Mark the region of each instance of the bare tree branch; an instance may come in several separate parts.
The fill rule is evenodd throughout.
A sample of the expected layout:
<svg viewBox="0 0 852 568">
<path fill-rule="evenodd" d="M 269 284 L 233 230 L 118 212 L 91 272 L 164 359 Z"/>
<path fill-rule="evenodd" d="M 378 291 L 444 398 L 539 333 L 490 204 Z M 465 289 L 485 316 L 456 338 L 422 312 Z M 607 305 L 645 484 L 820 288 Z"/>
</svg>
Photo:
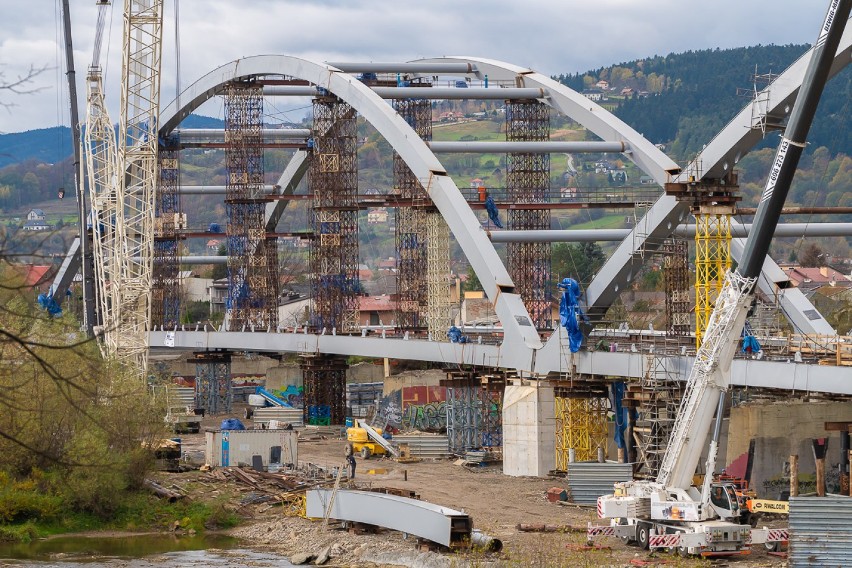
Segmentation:
<svg viewBox="0 0 852 568">
<path fill-rule="evenodd" d="M 35 78 L 51 68 L 47 65 L 38 67 L 30 65 L 28 71 L 22 75 L 18 75 L 15 79 L 7 80 L 3 71 L 0 71 L 0 91 L 5 91 L 17 95 L 27 95 L 37 93 L 46 87 L 41 87 L 31 86 Z M 13 103 L 0 99 L 0 106 L 9 109 L 16 105 Z"/>
</svg>

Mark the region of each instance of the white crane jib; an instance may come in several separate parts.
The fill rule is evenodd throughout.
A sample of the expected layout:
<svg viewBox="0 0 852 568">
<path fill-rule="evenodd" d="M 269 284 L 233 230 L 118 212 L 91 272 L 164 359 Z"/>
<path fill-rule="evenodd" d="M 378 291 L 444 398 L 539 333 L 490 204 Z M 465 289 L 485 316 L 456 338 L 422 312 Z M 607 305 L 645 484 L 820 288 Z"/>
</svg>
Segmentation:
<svg viewBox="0 0 852 568">
<path fill-rule="evenodd" d="M 148 336 L 153 265 L 153 240 L 160 84 L 163 6 L 163 0 L 125 0 L 124 17 L 121 109 L 118 150 L 119 187 L 115 230 L 120 240 L 118 278 L 111 285 L 117 288 L 113 306 L 118 357 L 136 365 L 143 378 L 147 368 Z"/>
</svg>

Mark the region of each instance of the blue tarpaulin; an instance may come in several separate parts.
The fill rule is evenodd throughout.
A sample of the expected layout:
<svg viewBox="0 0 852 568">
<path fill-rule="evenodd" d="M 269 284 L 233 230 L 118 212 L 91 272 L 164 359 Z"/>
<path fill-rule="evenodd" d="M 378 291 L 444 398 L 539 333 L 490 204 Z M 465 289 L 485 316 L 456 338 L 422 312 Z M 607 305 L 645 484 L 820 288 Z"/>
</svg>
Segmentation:
<svg viewBox="0 0 852 568">
<path fill-rule="evenodd" d="M 499 211 L 492 197 L 488 196 L 485 201 L 485 205 L 489 218 L 494 225 L 499 228 L 503 228 L 503 225 L 499 218 Z"/>
<path fill-rule="evenodd" d="M 235 418 L 230 418 L 223 420 L 220 426 L 220 430 L 245 430 L 244 426 L 240 420 Z"/>
<path fill-rule="evenodd" d="M 746 322 L 742 333 L 742 353 L 756 353 L 761 351 L 761 346 L 755 336 L 749 322 Z"/>
<path fill-rule="evenodd" d="M 613 410 L 615 426 L 614 433 L 614 441 L 616 442 L 617 448 L 621 449 L 625 448 L 625 440 L 624 435 L 627 425 L 627 410 L 623 407 L 622 402 L 625 391 L 625 383 L 622 381 L 617 381 L 611 384 L 610 389 L 611 401 Z"/>
<path fill-rule="evenodd" d="M 468 341 L 467 337 L 463 335 L 461 330 L 455 326 L 451 326 L 446 334 L 452 343 L 467 343 Z"/>
<path fill-rule="evenodd" d="M 40 293 L 37 299 L 39 305 L 44 309 L 51 315 L 62 315 L 62 310 L 58 303 L 49 295 L 45 293 Z"/>
<path fill-rule="evenodd" d="M 588 321 L 578 304 L 580 293 L 579 285 L 576 280 L 569 278 L 564 278 L 557 287 L 563 291 L 560 303 L 560 323 L 565 328 L 568 333 L 570 351 L 573 353 L 579 351 L 583 339 L 583 335 L 580 329 L 577 317 L 584 321 Z"/>
</svg>

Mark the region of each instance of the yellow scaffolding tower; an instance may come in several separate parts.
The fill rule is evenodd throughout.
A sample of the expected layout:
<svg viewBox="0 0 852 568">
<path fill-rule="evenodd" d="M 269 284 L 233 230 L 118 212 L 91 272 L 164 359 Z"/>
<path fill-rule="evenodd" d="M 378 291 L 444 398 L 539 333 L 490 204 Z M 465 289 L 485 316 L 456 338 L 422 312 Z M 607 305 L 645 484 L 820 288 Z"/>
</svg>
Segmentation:
<svg viewBox="0 0 852 568">
<path fill-rule="evenodd" d="M 696 348 L 700 345 L 716 300 L 724 282 L 724 276 L 731 266 L 731 222 L 732 208 L 715 206 L 705 207 L 701 206 L 695 215 L 696 221 L 695 241 L 696 245 L 696 257 L 695 261 L 696 271 L 696 304 L 695 308 L 696 322 Z"/>
<path fill-rule="evenodd" d="M 606 448 L 607 428 L 607 399 L 598 397 L 582 398 L 556 396 L 555 401 L 556 427 L 556 469 L 565 471 L 569 462 L 569 451 L 574 448 L 576 461 L 597 460 L 597 448 Z"/>
</svg>

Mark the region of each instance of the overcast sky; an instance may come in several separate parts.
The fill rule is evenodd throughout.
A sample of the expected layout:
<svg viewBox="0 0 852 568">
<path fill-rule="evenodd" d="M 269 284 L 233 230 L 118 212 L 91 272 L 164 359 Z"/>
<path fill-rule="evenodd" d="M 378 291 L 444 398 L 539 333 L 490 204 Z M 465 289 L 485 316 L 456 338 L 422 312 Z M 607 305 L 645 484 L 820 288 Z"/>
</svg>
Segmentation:
<svg viewBox="0 0 852 568">
<path fill-rule="evenodd" d="M 546 74 L 573 73 L 643 57 L 693 49 L 726 48 L 762 44 L 813 43 L 829 0 L 684 0 L 299 0 L 183 0 L 180 4 L 180 83 L 184 88 L 213 68 L 240 57 L 262 54 L 288 54 L 321 61 L 398 61 L 445 55 L 466 55 L 493 58 L 532 68 Z M 0 0 L 0 67 L 6 83 L 25 73 L 30 65 L 52 67 L 35 79 L 32 86 L 40 89 L 37 93 L 17 96 L 0 90 L 0 102 L 15 104 L 7 110 L 0 109 L 0 132 L 15 132 L 70 123 L 61 30 L 60 0 Z M 84 76 L 91 59 L 96 19 L 95 0 L 71 0 L 73 37 L 81 112 L 84 117 Z M 103 49 L 110 113 L 117 122 L 121 56 L 122 0 L 114 0 Z M 175 0 L 166 0 L 162 89 L 163 106 L 174 98 L 176 81 Z M 292 118 L 299 119 L 305 112 L 296 110 Z M 216 107 L 204 109 L 215 116 Z"/>
</svg>

